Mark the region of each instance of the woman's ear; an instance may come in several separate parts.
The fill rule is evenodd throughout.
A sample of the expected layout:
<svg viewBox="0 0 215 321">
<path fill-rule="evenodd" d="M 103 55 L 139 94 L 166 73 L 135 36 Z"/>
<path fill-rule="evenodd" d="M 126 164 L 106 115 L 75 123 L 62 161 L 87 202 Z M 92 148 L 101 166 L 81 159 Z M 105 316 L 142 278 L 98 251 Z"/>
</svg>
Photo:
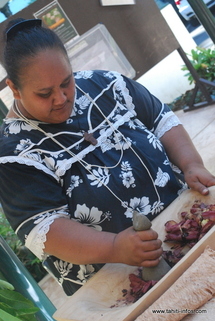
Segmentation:
<svg viewBox="0 0 215 321">
<path fill-rule="evenodd" d="M 21 99 L 19 90 L 18 89 L 14 84 L 8 77 L 6 80 L 6 84 L 9 86 L 13 93 L 14 98 L 17 99 Z"/>
</svg>

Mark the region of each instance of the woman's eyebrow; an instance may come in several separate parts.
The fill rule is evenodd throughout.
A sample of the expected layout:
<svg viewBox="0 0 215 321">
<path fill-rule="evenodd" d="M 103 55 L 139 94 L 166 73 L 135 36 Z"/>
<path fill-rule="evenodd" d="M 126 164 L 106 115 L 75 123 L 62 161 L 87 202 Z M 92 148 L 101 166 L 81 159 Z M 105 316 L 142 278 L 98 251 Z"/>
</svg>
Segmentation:
<svg viewBox="0 0 215 321">
<path fill-rule="evenodd" d="M 52 87 L 40 88 L 36 91 L 45 91 L 53 89 L 54 86 L 50 86 Z M 65 78 L 62 82 L 61 84 L 63 84 L 65 82 L 69 81 L 70 77 L 71 79 L 72 74 L 71 74 Z"/>
</svg>

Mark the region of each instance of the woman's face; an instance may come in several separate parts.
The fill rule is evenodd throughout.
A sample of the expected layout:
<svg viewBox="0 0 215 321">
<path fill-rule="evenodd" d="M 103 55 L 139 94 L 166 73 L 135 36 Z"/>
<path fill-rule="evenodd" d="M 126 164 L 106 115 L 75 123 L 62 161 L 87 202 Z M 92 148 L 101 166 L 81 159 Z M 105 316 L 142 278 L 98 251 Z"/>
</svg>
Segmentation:
<svg viewBox="0 0 215 321">
<path fill-rule="evenodd" d="M 23 71 L 22 69 L 21 85 L 20 89 L 12 88 L 14 94 L 14 98 L 18 100 L 18 106 L 20 110 L 27 118 L 34 119 L 49 123 L 60 123 L 66 121 L 70 115 L 74 104 L 75 88 L 75 83 L 72 72 L 72 69 L 67 57 L 59 50 L 50 49 L 45 51 L 41 51 L 36 57 L 32 59 L 32 63 L 29 63 Z"/>
</svg>

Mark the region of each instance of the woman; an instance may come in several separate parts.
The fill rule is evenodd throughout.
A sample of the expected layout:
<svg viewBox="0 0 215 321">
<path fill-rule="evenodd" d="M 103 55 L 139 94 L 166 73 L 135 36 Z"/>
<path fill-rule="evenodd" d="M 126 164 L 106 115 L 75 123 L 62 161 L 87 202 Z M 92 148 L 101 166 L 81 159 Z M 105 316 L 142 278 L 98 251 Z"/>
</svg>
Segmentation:
<svg viewBox="0 0 215 321">
<path fill-rule="evenodd" d="M 204 167 L 201 159 L 178 119 L 168 108 L 152 95 L 142 86 L 116 72 L 102 71 L 85 71 L 73 73 L 65 48 L 54 32 L 41 26 L 41 20 L 27 20 L 19 19 L 14 21 L 7 28 L 4 55 L 4 65 L 8 75 L 6 82 L 13 92 L 14 104 L 8 114 L 1 129 L 0 148 L 0 199 L 5 213 L 10 223 L 20 238 L 33 253 L 46 262 L 69 296 L 74 290 L 74 284 L 81 285 L 105 263 L 122 263 L 138 266 L 157 266 L 162 253 L 161 243 L 156 232 L 152 230 L 137 232 L 132 228 L 132 217 L 134 209 L 152 219 L 174 200 L 185 187 L 182 181 L 177 178 L 173 170 L 177 165 L 183 173 L 188 186 L 204 194 L 208 193 L 207 187 L 215 184 L 215 179 Z"/>
</svg>

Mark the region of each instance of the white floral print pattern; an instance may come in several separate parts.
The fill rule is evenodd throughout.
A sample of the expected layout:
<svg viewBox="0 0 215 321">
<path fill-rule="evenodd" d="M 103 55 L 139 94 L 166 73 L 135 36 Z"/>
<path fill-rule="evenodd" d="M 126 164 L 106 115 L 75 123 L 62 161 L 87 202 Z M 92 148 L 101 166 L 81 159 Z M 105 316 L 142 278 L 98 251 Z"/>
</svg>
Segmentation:
<svg viewBox="0 0 215 321">
<path fill-rule="evenodd" d="M 74 214 L 77 219 L 77 221 L 81 223 L 94 228 L 97 230 L 101 231 L 102 229 L 100 225 L 103 221 L 107 219 L 109 220 L 111 217 L 110 213 L 103 213 L 103 212 L 98 210 L 98 208 L 94 207 L 93 206 L 90 210 L 86 205 L 87 204 L 79 205 L 78 203 L 77 208 L 77 209 Z"/>
<path fill-rule="evenodd" d="M 149 143 L 151 143 L 154 148 L 159 148 L 157 149 L 162 150 L 162 145 L 160 141 L 154 136 L 154 134 L 148 131 L 147 130 L 148 134 L 148 137 L 147 137 L 149 141 Z"/>
<path fill-rule="evenodd" d="M 93 186 L 95 186 L 100 187 L 104 185 L 108 185 L 109 180 L 110 176 L 109 171 L 107 168 L 103 168 L 99 167 L 97 170 L 95 169 L 92 170 L 92 174 L 89 174 L 87 175 L 88 179 L 92 181 L 91 184 Z"/>
<path fill-rule="evenodd" d="M 152 215 L 154 215 L 161 212 L 163 209 L 164 211 L 164 203 L 160 201 L 161 202 L 155 202 L 152 207 Z"/>
<path fill-rule="evenodd" d="M 166 185 L 167 183 L 170 179 L 170 177 L 168 173 L 162 171 L 161 168 L 158 168 L 157 176 L 155 181 L 155 185 L 161 187 L 167 186 Z"/>
<path fill-rule="evenodd" d="M 87 282 L 87 280 L 89 280 L 93 275 L 95 271 L 94 267 L 92 265 L 88 264 L 89 265 L 80 265 L 80 270 L 78 272 L 77 277 L 83 284 Z"/>
<path fill-rule="evenodd" d="M 23 151 L 28 148 L 32 145 L 32 143 L 30 139 L 26 139 L 26 140 L 23 139 L 19 141 L 21 142 L 16 146 L 15 153 L 19 153 Z"/>
<path fill-rule="evenodd" d="M 81 78 L 85 79 L 92 78 L 93 74 L 93 71 L 88 71 L 88 70 L 86 71 L 80 71 L 77 73 L 76 74 L 74 78 L 77 79 L 81 79 Z"/>
<path fill-rule="evenodd" d="M 131 139 L 128 137 L 127 136 L 126 141 L 120 133 L 116 133 L 114 136 L 114 140 L 116 144 L 115 146 L 116 150 L 121 150 L 123 147 L 123 150 L 129 149 L 132 143 Z"/>
<path fill-rule="evenodd" d="M 82 182 L 83 184 L 83 180 L 79 178 L 81 177 L 74 175 L 72 175 L 71 178 L 71 183 L 66 192 L 66 194 L 70 197 L 71 197 L 73 189 L 76 187 L 78 187 Z"/>
<path fill-rule="evenodd" d="M 132 218 L 133 216 L 133 210 L 137 210 L 136 211 L 145 215 L 149 214 L 151 210 L 151 207 L 149 203 L 149 198 L 144 196 L 141 199 L 136 197 L 130 200 L 129 207 L 125 213 L 125 216 L 128 218 Z"/>
<path fill-rule="evenodd" d="M 127 160 L 126 162 L 122 162 L 121 167 L 121 172 L 120 177 L 122 178 L 122 182 L 123 184 L 126 188 L 130 188 L 130 186 L 135 187 L 135 179 L 133 175 L 131 166 L 129 162 Z"/>
<path fill-rule="evenodd" d="M 88 108 L 88 107 L 90 103 L 89 99 L 84 95 L 82 95 L 79 99 L 78 98 L 76 102 L 79 104 L 80 109 L 78 110 L 78 114 L 82 114 L 84 109 Z"/>
<path fill-rule="evenodd" d="M 19 119 L 11 121 L 10 119 L 5 119 L 5 124 L 7 124 L 6 131 L 10 133 L 8 134 L 19 134 L 22 130 L 31 131 L 33 129 L 31 125 L 27 124 L 26 122 Z M 38 125 L 38 122 L 35 121 L 35 124 Z"/>
<path fill-rule="evenodd" d="M 71 271 L 73 267 L 73 265 L 74 264 L 70 263 L 60 260 L 56 260 L 54 263 L 55 266 L 57 270 L 61 276 L 58 280 L 59 283 L 62 284 L 64 280 L 64 279 Z"/>
</svg>

